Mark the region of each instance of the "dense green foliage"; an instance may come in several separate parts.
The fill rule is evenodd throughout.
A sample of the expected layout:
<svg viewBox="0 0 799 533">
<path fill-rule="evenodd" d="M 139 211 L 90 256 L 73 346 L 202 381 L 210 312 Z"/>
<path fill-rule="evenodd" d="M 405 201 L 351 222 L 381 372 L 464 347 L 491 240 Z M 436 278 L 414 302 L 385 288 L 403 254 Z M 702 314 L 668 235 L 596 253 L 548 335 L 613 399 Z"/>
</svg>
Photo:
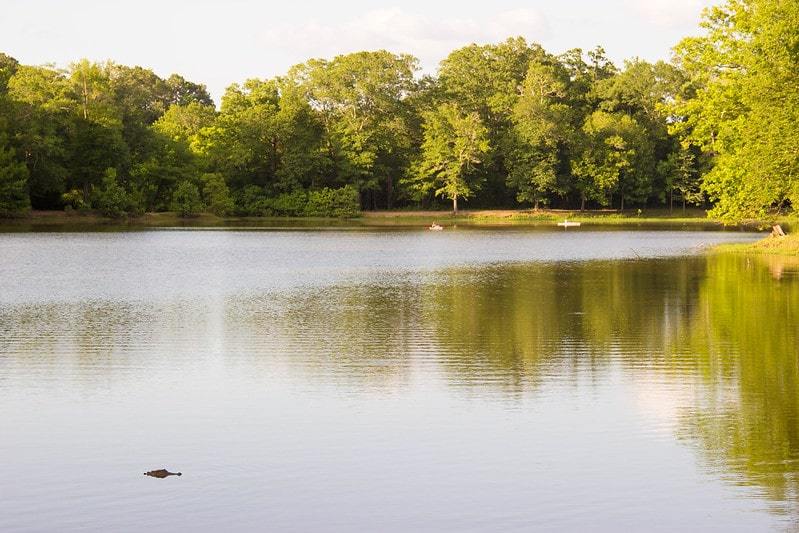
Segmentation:
<svg viewBox="0 0 799 533">
<path fill-rule="evenodd" d="M 217 109 L 204 87 L 175 75 L 163 80 L 148 69 L 82 60 L 64 70 L 23 65 L 0 53 L 0 205 L 4 214 L 22 213 L 27 209 L 97 209 L 109 215 L 167 210 L 190 199 L 190 211 L 207 210 L 218 215 L 353 216 L 360 210 L 402 206 L 433 207 L 462 199 L 474 207 L 624 207 L 648 205 L 713 205 L 713 214 L 730 221 L 769 214 L 799 201 L 799 84 L 799 6 L 779 0 L 731 0 L 705 13 L 702 36 L 687 39 L 677 46 L 674 64 L 629 60 L 621 69 L 609 61 L 601 47 L 586 53 L 576 48 L 556 56 L 518 37 L 496 44 L 465 46 L 443 59 L 436 77 L 419 76 L 417 59 L 384 51 L 352 53 L 329 60 L 315 59 L 291 68 L 285 76 L 230 85 Z M 198 192 L 200 208 L 188 196 L 189 184 Z"/>
<path fill-rule="evenodd" d="M 29 209 L 30 204 L 26 188 L 28 173 L 26 166 L 15 158 L 13 148 L 7 147 L 5 138 L 0 136 L 0 217 L 7 217 L 24 213 Z"/>
<path fill-rule="evenodd" d="M 99 209 L 101 213 L 108 217 L 115 218 L 122 217 L 129 213 L 135 213 L 139 210 L 138 204 L 125 189 L 118 183 L 116 170 L 112 168 L 107 170 L 103 179 L 101 187 L 95 188 L 92 200 L 92 205 Z"/>
<path fill-rule="evenodd" d="M 477 113 L 463 114 L 455 104 L 444 104 L 424 115 L 424 140 L 421 147 L 421 156 L 416 175 L 416 187 L 422 194 L 433 188 L 435 195 L 449 198 L 453 203 L 453 212 L 458 213 L 458 198 L 469 198 L 478 190 L 480 184 L 475 178 L 477 170 L 490 148 L 486 129 Z"/>
<path fill-rule="evenodd" d="M 217 173 L 207 173 L 202 175 L 201 180 L 203 184 L 202 192 L 204 204 L 210 212 L 218 216 L 226 216 L 232 213 L 235 206 L 228 187 L 225 182 L 223 176 Z"/>
<path fill-rule="evenodd" d="M 687 143 L 697 146 L 712 158 L 712 168 L 705 177 L 704 189 L 715 202 L 714 214 L 729 220 L 766 215 L 774 209 L 799 201 L 799 89 L 799 3 L 782 0 L 728 0 L 724 5 L 707 11 L 703 23 L 704 37 L 684 39 L 676 48 L 677 63 L 690 79 L 689 91 L 675 102 L 674 111 L 680 118 L 671 129 L 684 136 Z"/>
<path fill-rule="evenodd" d="M 201 200 L 200 193 L 196 185 L 188 181 L 182 181 L 177 187 L 173 195 L 171 209 L 183 217 L 189 217 L 199 214 L 203 209 L 203 204 Z"/>
</svg>

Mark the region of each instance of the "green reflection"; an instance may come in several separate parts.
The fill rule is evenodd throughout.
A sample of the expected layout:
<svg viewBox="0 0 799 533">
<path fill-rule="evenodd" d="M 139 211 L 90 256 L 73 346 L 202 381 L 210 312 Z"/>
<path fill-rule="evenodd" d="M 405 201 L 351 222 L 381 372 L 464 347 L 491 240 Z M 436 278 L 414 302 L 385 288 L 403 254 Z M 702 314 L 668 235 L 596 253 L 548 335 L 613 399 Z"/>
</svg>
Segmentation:
<svg viewBox="0 0 799 533">
<path fill-rule="evenodd" d="M 718 255 L 707 259 L 707 273 L 698 296 L 700 311 L 692 322 L 685 340 L 694 355 L 702 364 L 706 402 L 696 406 L 693 416 L 685 420 L 686 431 L 702 441 L 711 459 L 723 461 L 725 467 L 766 488 L 772 499 L 799 501 L 799 280 L 796 261 L 789 258 L 749 258 L 736 255 Z"/>
<path fill-rule="evenodd" d="M 687 390 L 680 399 L 678 427 L 682 436 L 699 445 L 709 461 L 739 482 L 760 485 L 770 498 L 796 512 L 799 495 L 799 264 L 786 258 L 748 258 L 735 254 L 673 260 L 503 267 L 482 272 L 454 271 L 446 281 L 427 290 L 428 317 L 435 321 L 437 338 L 453 382 L 500 386 L 514 392 L 569 374 L 590 373 L 593 380 L 600 380 L 610 368 L 620 368 L 639 382 L 655 378 Z"/>
<path fill-rule="evenodd" d="M 506 265 L 480 269 L 452 269 L 417 283 L 386 282 L 348 286 L 286 297 L 274 313 L 255 320 L 261 302 L 237 307 L 230 320 L 240 328 L 261 330 L 277 353 L 304 353 L 300 363 L 319 379 L 334 373 L 355 382 L 387 386 L 408 386 L 411 367 L 420 373 L 440 371 L 449 385 L 482 393 L 494 390 L 512 399 L 555 380 L 567 384 L 581 376 L 602 384 L 612 369 L 620 369 L 645 390 L 655 380 L 681 390 L 675 424 L 681 437 L 700 447 L 709 464 L 739 482 L 761 486 L 775 502 L 786 502 L 795 510 L 799 464 L 799 383 L 797 355 L 799 316 L 799 279 L 797 265 L 771 258 L 717 255 L 666 260 L 559 264 Z M 433 359 L 436 366 L 423 365 Z"/>
<path fill-rule="evenodd" d="M 456 354 L 461 362 L 456 369 L 466 374 L 483 372 L 483 365 L 488 365 L 517 383 L 540 381 L 542 370 L 557 371 L 552 366 L 580 371 L 586 368 L 601 369 L 614 359 L 622 359 L 629 365 L 655 365 L 662 367 L 666 349 L 689 323 L 695 313 L 696 299 L 705 266 L 704 259 L 691 258 L 682 260 L 510 266 L 479 272 L 452 272 L 445 283 L 433 286 L 427 293 L 429 316 L 437 325 L 437 336 L 445 352 Z"/>
<path fill-rule="evenodd" d="M 678 437 L 701 451 L 705 464 L 737 482 L 759 487 L 784 512 L 799 513 L 799 260 L 785 258 L 714 255 L 663 260 L 504 265 L 426 273 L 384 274 L 363 283 L 286 292 L 190 301 L 126 302 L 32 305 L 0 310 L 0 362 L 17 373 L 37 376 L 66 369 L 86 387 L 145 380 L 154 375 L 190 376 L 201 368 L 212 372 L 209 383 L 233 369 L 269 381 L 279 369 L 292 379 L 341 388 L 389 392 L 425 388 L 419 384 L 433 382 L 486 397 L 515 399 L 528 392 L 565 384 L 557 393 L 566 394 L 584 380 L 604 386 L 618 373 L 643 391 L 665 384 L 677 407 L 669 415 Z M 72 356 L 71 367 L 53 362 Z"/>
</svg>

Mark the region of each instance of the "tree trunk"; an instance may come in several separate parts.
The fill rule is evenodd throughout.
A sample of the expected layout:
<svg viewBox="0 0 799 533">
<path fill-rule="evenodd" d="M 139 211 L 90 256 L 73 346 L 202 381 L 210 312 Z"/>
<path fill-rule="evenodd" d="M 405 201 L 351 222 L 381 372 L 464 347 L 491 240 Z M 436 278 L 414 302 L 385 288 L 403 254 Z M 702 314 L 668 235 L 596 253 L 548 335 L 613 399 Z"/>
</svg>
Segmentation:
<svg viewBox="0 0 799 533">
<path fill-rule="evenodd" d="M 625 194 L 621 193 L 620 206 L 620 212 L 624 213 L 623 212 L 624 210 L 624 195 Z"/>
<path fill-rule="evenodd" d="M 538 211 L 539 209 L 539 201 L 540 200 L 536 199 L 534 205 L 534 211 Z"/>
<path fill-rule="evenodd" d="M 391 210 L 393 206 L 393 181 L 391 175 L 388 175 L 386 179 L 387 208 L 389 210 Z"/>
<path fill-rule="evenodd" d="M 273 180 L 277 172 L 278 164 L 277 157 L 278 159 L 278 139 L 274 137 L 271 140 L 271 147 L 272 151 L 270 165 L 270 169 Z"/>
<path fill-rule="evenodd" d="M 83 73 L 82 79 L 83 83 L 83 118 L 88 121 L 88 88 L 85 71 Z"/>
<path fill-rule="evenodd" d="M 457 195 L 454 195 L 453 198 L 453 211 L 454 215 L 457 215 L 458 211 L 458 206 L 457 201 L 458 199 Z"/>
<path fill-rule="evenodd" d="M 683 214 L 685 214 L 686 210 L 686 200 L 684 195 L 683 194 L 682 202 L 682 206 Z"/>
<path fill-rule="evenodd" d="M 670 213 L 674 212 L 673 211 L 673 190 L 670 190 L 669 193 L 669 205 Z"/>
<path fill-rule="evenodd" d="M 585 209 L 586 198 L 584 193 L 581 193 L 581 205 L 580 210 L 582 213 Z"/>
</svg>

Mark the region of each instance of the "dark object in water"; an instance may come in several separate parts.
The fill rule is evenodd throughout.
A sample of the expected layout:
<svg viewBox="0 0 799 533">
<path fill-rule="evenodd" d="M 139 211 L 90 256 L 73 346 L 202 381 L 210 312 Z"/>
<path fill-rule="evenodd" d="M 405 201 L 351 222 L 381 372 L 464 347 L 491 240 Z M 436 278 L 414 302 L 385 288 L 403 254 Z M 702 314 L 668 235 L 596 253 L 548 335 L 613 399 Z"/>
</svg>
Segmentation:
<svg viewBox="0 0 799 533">
<path fill-rule="evenodd" d="M 178 472 L 179 473 L 174 473 L 170 472 L 165 469 L 161 469 L 159 470 L 155 470 L 144 473 L 144 475 L 156 478 L 163 479 L 170 476 L 182 476 L 182 473 Z"/>
</svg>

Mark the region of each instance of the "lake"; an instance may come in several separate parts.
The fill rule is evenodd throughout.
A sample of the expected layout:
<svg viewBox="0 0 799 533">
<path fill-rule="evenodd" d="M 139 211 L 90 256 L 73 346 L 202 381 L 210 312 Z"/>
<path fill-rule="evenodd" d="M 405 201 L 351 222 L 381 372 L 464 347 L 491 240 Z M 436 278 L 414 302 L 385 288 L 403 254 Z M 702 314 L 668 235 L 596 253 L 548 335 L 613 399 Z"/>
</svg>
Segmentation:
<svg viewBox="0 0 799 533">
<path fill-rule="evenodd" d="M 90 233 L 0 233 L 0 531 L 440 531 L 501 530 L 766 531 L 799 528 L 799 261 L 704 253 L 713 243 L 750 241 L 760 236 L 740 232 L 552 230 L 515 227 L 498 229 L 464 228 L 439 232 L 357 229 L 275 231 L 205 230 Z M 141 474 L 162 467 L 184 475 L 156 480 Z"/>
</svg>

